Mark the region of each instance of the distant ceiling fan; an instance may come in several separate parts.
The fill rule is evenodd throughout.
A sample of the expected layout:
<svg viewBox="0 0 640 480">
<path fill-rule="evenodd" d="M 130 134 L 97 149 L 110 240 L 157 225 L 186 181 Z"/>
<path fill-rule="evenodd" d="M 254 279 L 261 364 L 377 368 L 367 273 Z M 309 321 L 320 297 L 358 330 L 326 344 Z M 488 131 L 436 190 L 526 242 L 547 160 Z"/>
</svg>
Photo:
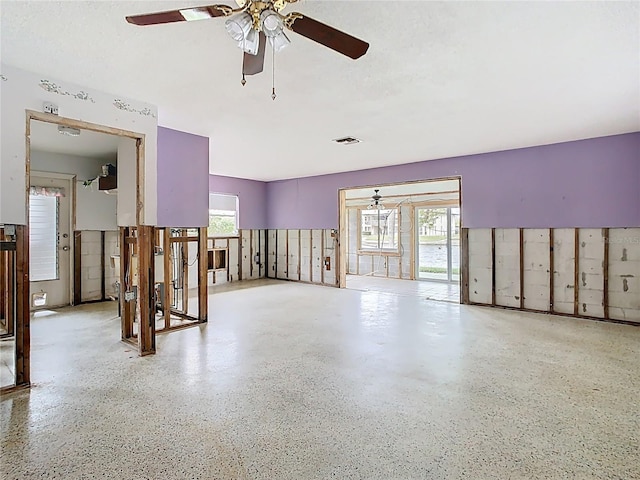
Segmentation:
<svg viewBox="0 0 640 480">
<path fill-rule="evenodd" d="M 279 52 L 291 42 L 284 32 L 284 27 L 353 59 L 358 59 L 367 52 L 369 44 L 343 32 L 296 12 L 284 15 L 280 12 L 289 4 L 299 0 L 236 0 L 237 8 L 224 5 L 203 6 L 146 14 L 126 16 L 127 22 L 141 26 L 206 19 L 217 17 L 229 17 L 225 23 L 227 31 L 240 48 L 244 51 L 242 84 L 245 85 L 245 75 L 254 75 L 263 71 L 266 44 L 268 40 L 274 52 Z M 275 99 L 275 90 L 272 97 Z"/>
</svg>

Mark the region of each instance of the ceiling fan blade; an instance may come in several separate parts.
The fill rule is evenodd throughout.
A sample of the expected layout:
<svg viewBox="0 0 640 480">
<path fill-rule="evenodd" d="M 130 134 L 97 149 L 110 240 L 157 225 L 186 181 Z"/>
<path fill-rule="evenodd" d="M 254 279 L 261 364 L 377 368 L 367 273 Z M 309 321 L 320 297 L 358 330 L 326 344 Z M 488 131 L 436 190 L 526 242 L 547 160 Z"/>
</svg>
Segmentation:
<svg viewBox="0 0 640 480">
<path fill-rule="evenodd" d="M 264 67 L 264 62 L 266 47 L 267 40 L 265 34 L 262 32 L 259 33 L 260 37 L 257 55 L 252 55 L 244 52 L 243 67 L 243 75 L 254 75 L 262 72 Z"/>
<path fill-rule="evenodd" d="M 369 44 L 348 34 L 340 31 L 332 27 L 298 13 L 291 13 L 285 17 L 285 25 L 293 31 L 312 40 L 347 56 L 353 59 L 358 59 L 366 53 L 369 47 Z"/>
<path fill-rule="evenodd" d="M 198 20 L 223 16 L 229 16 L 235 11 L 227 5 L 211 5 L 209 6 L 202 6 L 145 14 L 129 16 L 125 17 L 127 22 L 136 25 L 141 26 L 170 23 L 177 22 Z"/>
</svg>

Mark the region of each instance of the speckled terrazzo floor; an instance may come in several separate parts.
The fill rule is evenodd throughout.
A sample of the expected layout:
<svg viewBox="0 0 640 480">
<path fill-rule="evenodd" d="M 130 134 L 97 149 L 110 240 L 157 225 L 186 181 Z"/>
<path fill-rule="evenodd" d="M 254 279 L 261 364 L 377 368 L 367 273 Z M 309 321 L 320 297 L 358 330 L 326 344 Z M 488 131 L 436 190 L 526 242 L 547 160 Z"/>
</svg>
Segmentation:
<svg viewBox="0 0 640 480">
<path fill-rule="evenodd" d="M 258 281 L 253 288 L 221 291 L 212 296 L 209 325 L 158 336 L 158 356 L 140 358 L 118 339 L 119 326 L 113 303 L 85 306 L 32 321 L 34 388 L 29 392 L 15 393 L 0 400 L 2 432 L 0 472 L 7 479 L 379 479 L 640 479 L 640 328 L 599 322 L 458 305 L 384 293 L 343 290 L 291 283 Z"/>
</svg>

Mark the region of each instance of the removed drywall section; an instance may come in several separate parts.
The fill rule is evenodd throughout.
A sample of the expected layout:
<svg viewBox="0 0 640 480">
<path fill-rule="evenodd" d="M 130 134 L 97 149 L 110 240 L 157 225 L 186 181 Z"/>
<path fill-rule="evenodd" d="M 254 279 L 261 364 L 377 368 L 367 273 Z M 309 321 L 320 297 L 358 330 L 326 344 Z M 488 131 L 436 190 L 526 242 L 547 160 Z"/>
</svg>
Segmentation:
<svg viewBox="0 0 640 480">
<path fill-rule="evenodd" d="M 468 298 L 469 303 L 520 308 L 581 317 L 617 320 L 640 323 L 640 228 L 605 228 L 601 229 L 522 229 L 522 249 L 514 255 L 516 232 L 493 228 L 495 261 L 491 257 L 491 229 L 468 229 L 468 247 L 463 253 L 463 258 L 468 257 L 469 288 L 463 291 L 463 298 Z M 517 305 L 508 299 L 517 289 L 525 292 L 523 305 Z M 523 267 L 521 283 L 512 265 L 521 263 Z M 495 301 L 492 301 L 492 276 L 495 280 Z M 553 282 L 549 273 L 552 264 Z"/>
<path fill-rule="evenodd" d="M 574 314 L 575 288 L 575 229 L 554 229 L 553 233 L 554 241 L 553 249 L 554 259 L 554 266 L 553 311 L 559 313 Z"/>
<path fill-rule="evenodd" d="M 520 307 L 520 234 L 519 229 L 495 229 L 495 264 L 496 268 L 495 277 L 495 297 L 497 305 L 512 307 Z"/>
<path fill-rule="evenodd" d="M 578 253 L 579 257 L 578 261 L 579 267 L 578 304 L 579 314 L 592 317 L 604 318 L 604 241 L 602 229 L 579 229 L 579 248 Z"/>
<path fill-rule="evenodd" d="M 550 303 L 550 244 L 549 229 L 524 229 L 524 236 L 523 262 L 524 270 L 524 308 L 534 310 L 549 311 Z"/>
<path fill-rule="evenodd" d="M 82 231 L 81 236 L 81 302 L 93 301 L 102 299 L 102 288 L 103 276 L 101 254 L 102 256 L 101 231 Z"/>
<path fill-rule="evenodd" d="M 471 303 L 492 304 L 492 243 L 491 239 L 492 235 L 491 229 L 469 229 L 469 300 Z"/>
<path fill-rule="evenodd" d="M 265 233 L 268 238 L 268 258 L 266 268 L 269 278 L 272 278 L 333 286 L 337 286 L 336 262 L 337 242 L 331 229 L 325 230 L 291 230 L 270 230 Z"/>
<path fill-rule="evenodd" d="M 118 294 L 117 282 L 119 282 L 119 271 L 116 270 L 115 266 L 115 262 L 112 261 L 112 256 L 119 255 L 120 251 L 119 246 L 119 231 L 104 231 L 105 251 L 105 294 L 107 298 L 116 298 Z"/>
<path fill-rule="evenodd" d="M 287 237 L 288 245 L 287 252 L 287 278 L 290 280 L 300 280 L 300 271 L 299 230 L 287 230 L 288 239 Z"/>
<path fill-rule="evenodd" d="M 624 229 L 609 229 L 609 252 L 608 279 L 609 293 L 608 297 L 609 317 L 613 319 L 640 322 L 640 228 L 628 228 Z"/>
<path fill-rule="evenodd" d="M 313 277 L 312 274 L 312 238 L 310 230 L 300 230 L 299 236 L 300 240 L 300 281 L 305 282 L 311 282 Z"/>
</svg>

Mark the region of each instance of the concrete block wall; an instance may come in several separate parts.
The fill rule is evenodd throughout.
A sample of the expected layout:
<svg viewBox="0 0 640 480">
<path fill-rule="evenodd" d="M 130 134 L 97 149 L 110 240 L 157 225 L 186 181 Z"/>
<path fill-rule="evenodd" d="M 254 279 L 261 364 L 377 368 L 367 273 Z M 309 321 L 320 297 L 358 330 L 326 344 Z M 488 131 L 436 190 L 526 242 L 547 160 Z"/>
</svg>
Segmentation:
<svg viewBox="0 0 640 480">
<path fill-rule="evenodd" d="M 266 249 L 267 237 L 267 231 L 255 229 L 244 229 L 239 231 L 237 237 L 214 238 L 209 240 L 211 247 L 225 249 L 227 253 L 227 269 L 209 272 L 209 285 L 256 279 L 265 277 L 266 259 L 268 253 Z"/>
<path fill-rule="evenodd" d="M 492 304 L 492 267 L 491 236 L 491 229 L 473 229 L 469 231 L 469 299 L 471 303 Z"/>
<path fill-rule="evenodd" d="M 288 230 L 266 230 L 266 237 L 268 241 L 267 254 L 267 277 L 272 278 L 333 286 L 337 286 L 338 278 L 336 274 L 337 264 L 337 242 L 332 233 L 332 229 L 321 229 L 305 230 L 290 229 Z"/>
<path fill-rule="evenodd" d="M 640 323 L 640 229 L 622 228 L 620 229 L 609 229 L 608 248 L 608 258 L 609 262 L 608 273 L 608 306 L 610 318 L 621 319 Z"/>
<path fill-rule="evenodd" d="M 583 317 L 640 323 L 640 228 L 575 229 L 571 228 L 545 229 L 468 229 L 468 280 L 468 303 L 500 306 Z"/>
<path fill-rule="evenodd" d="M 520 276 L 519 263 L 520 250 L 519 233 L 519 229 L 495 229 L 495 261 L 496 265 L 495 282 L 496 282 L 495 289 L 496 304 L 512 307 L 520 307 L 520 300 L 519 277 Z"/>
<path fill-rule="evenodd" d="M 99 300 L 102 298 L 102 278 L 103 274 L 101 261 L 102 249 L 101 239 L 102 231 L 80 231 L 81 237 L 81 266 L 80 270 L 81 278 L 81 301 L 85 302 Z M 118 280 L 119 274 L 111 263 L 111 254 L 119 254 L 118 235 L 117 231 L 105 231 L 104 266 L 105 298 L 117 296 L 115 282 Z"/>
</svg>

